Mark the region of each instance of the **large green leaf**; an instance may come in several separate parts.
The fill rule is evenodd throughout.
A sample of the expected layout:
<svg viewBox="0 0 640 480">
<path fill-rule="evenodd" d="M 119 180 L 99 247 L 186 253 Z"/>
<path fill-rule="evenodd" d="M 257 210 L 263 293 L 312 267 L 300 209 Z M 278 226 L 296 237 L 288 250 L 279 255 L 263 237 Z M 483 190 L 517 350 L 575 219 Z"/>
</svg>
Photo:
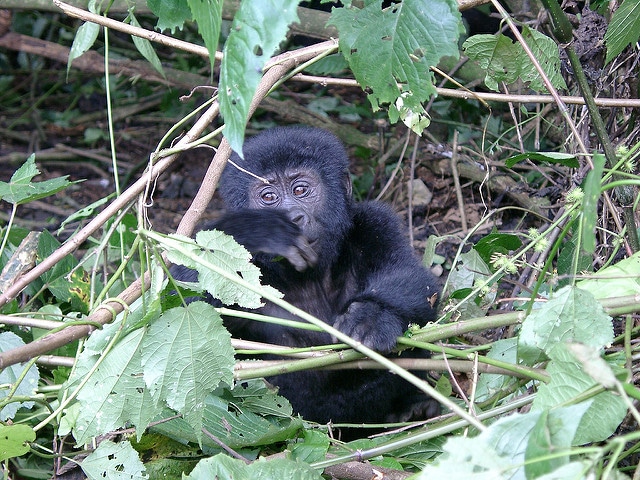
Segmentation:
<svg viewBox="0 0 640 480">
<path fill-rule="evenodd" d="M 282 296 L 274 288 L 260 285 L 260 270 L 250 262 L 251 257 L 250 253 L 230 236 L 215 230 L 198 232 L 195 241 L 186 237 L 178 235 L 161 236 L 154 232 L 147 231 L 144 233 L 159 242 L 167 251 L 168 259 L 173 263 L 181 264 L 198 271 L 199 286 L 226 305 L 236 304 L 245 308 L 257 308 L 262 305 L 261 296 L 242 285 L 248 283 L 273 295 Z"/>
<path fill-rule="evenodd" d="M 144 370 L 144 379 L 156 401 L 164 401 L 170 407 L 182 414 L 184 419 L 193 426 L 200 438 L 205 397 L 221 383 L 232 384 L 233 380 L 234 354 L 228 331 L 223 327 L 221 317 L 211 305 L 203 302 L 194 302 L 185 307 L 177 307 L 169 310 L 149 326 L 142 344 L 142 363 Z"/>
<path fill-rule="evenodd" d="M 577 282 L 576 286 L 591 293 L 597 299 L 602 299 L 630 295 L 640 295 L 640 253 L 636 253 L 631 256 L 611 266 L 600 270 L 588 279 Z"/>
<path fill-rule="evenodd" d="M 636 43 L 640 37 L 640 0 L 625 0 L 614 13 L 604 38 L 607 48 L 605 63 L 609 62 L 619 54 L 627 45 Z"/>
<path fill-rule="evenodd" d="M 109 440 L 103 440 L 98 447 L 82 461 L 80 465 L 89 480 L 140 480 L 149 478 L 145 472 L 145 468 L 136 451 L 128 441 L 122 441 L 115 443 Z"/>
<path fill-rule="evenodd" d="M 160 410 L 149 393 L 144 381 L 141 361 L 140 346 L 145 334 L 145 329 L 139 329 L 132 332 L 116 343 L 112 350 L 106 354 L 89 380 L 79 392 L 78 399 L 81 407 L 75 422 L 71 421 L 74 435 L 78 444 L 82 444 L 94 437 L 122 427 L 131 422 L 141 432 L 145 429 L 150 421 Z M 107 326 L 90 337 L 78 361 L 74 374 L 69 383 L 73 385 L 85 378 L 103 354 L 103 349 L 121 327 L 116 323 Z"/>
<path fill-rule="evenodd" d="M 232 149 L 242 156 L 242 148 L 246 123 L 248 119 L 249 106 L 262 76 L 263 67 L 277 49 L 280 43 L 285 37 L 289 25 L 298 20 L 297 13 L 298 0 L 253 0 L 241 2 L 232 25 L 230 33 L 225 44 L 220 76 L 219 89 L 220 109 L 226 126 L 223 132 Z"/>
<path fill-rule="evenodd" d="M 36 440 L 36 433 L 30 426 L 22 424 L 15 424 L 11 425 L 0 425 L 0 461 L 4 462 L 6 460 L 13 457 L 19 457 L 29 452 L 31 448 L 30 443 Z"/>
<path fill-rule="evenodd" d="M 547 358 L 551 352 L 559 343 L 578 342 L 597 348 L 602 348 L 613 341 L 613 329 L 611 318 L 604 312 L 603 308 L 589 292 L 568 285 L 555 293 L 553 298 L 531 313 L 523 322 L 519 338 L 518 349 L 518 355 L 526 363 L 531 365 Z"/>
<path fill-rule="evenodd" d="M 544 410 L 573 402 L 583 394 L 599 385 L 597 381 L 585 371 L 593 367 L 589 364 L 578 361 L 568 346 L 562 344 L 555 347 L 550 354 L 551 359 L 546 370 L 550 377 L 550 383 L 541 385 L 532 406 L 532 411 Z M 605 391 L 598 394 L 589 401 L 589 407 L 582 417 L 574 438 L 572 444 L 581 445 L 592 442 L 603 441 L 613 434 L 626 415 L 627 409 L 624 399 L 614 392 Z"/>
<path fill-rule="evenodd" d="M 58 177 L 40 182 L 34 182 L 32 178 L 40 173 L 35 164 L 35 154 L 31 154 L 26 161 L 12 176 L 8 183 L 0 181 L 0 199 L 16 205 L 22 204 L 52 195 L 72 184 L 78 182 L 70 182 L 67 180 L 68 176 Z"/>
<path fill-rule="evenodd" d="M 485 84 L 492 90 L 499 91 L 499 83 L 511 84 L 519 78 L 531 88 L 537 91 L 547 91 L 538 72 L 520 44 L 501 34 L 497 35 L 484 35 L 471 36 L 463 43 L 463 48 L 470 59 L 475 60 L 486 73 Z M 523 37 L 546 74 L 555 88 L 566 88 L 566 84 L 560 74 L 560 62 L 557 44 L 550 38 L 524 25 L 522 32 Z"/>
<path fill-rule="evenodd" d="M 40 378 L 38 368 L 33 364 L 25 374 L 23 365 L 18 364 L 12 365 L 0 371 L 0 384 L 13 386 L 20 378 L 20 383 L 16 388 L 14 395 L 23 399 L 34 395 Z M 4 422 L 9 419 L 13 419 L 19 408 L 24 408 L 31 409 L 34 405 L 34 401 L 14 401 L 4 406 L 0 411 L 0 420 Z M 0 335 L 0 352 L 5 352 L 20 347 L 25 346 L 23 340 L 18 336 L 12 332 L 2 332 Z M 8 389 L 4 388 L 0 390 L 0 400 L 4 400 L 8 393 Z"/>
<path fill-rule="evenodd" d="M 293 438 L 303 425 L 300 417 L 293 417 L 291 405 L 285 398 L 277 395 L 273 389 L 268 388 L 263 380 L 257 379 L 236 384 L 233 389 L 221 387 L 209 394 L 204 401 L 203 426 L 206 431 L 228 446 L 235 449 L 251 446 L 267 445 Z M 153 427 L 154 430 L 172 438 L 178 438 L 184 441 L 198 442 L 199 432 L 182 418 L 176 418 Z M 218 444 L 207 436 L 203 436 L 201 441 L 203 446 L 218 448 Z"/>
<path fill-rule="evenodd" d="M 417 478 L 423 480 L 438 478 L 476 480 L 505 480 L 517 478 L 542 478 L 545 473 L 558 472 L 560 468 L 567 468 L 570 452 L 569 448 L 580 423 L 591 402 L 584 402 L 579 404 L 546 411 L 529 412 L 525 414 L 516 414 L 501 418 L 489 426 L 487 430 L 473 438 L 454 436 L 449 438 L 444 446 L 442 455 L 433 463 L 427 466 Z M 581 476 L 564 476 L 560 474 L 547 479 L 583 478 Z M 568 472 L 581 471 L 580 468 L 571 467 Z M 558 454 L 563 451 L 567 452 L 563 457 Z"/>
<path fill-rule="evenodd" d="M 285 479 L 306 480 L 322 480 L 321 472 L 315 470 L 305 463 L 299 462 L 286 458 L 278 458 L 270 460 L 260 459 L 248 465 L 244 462 L 224 454 L 220 454 L 200 461 L 191 473 L 182 477 L 186 480 L 207 480 L 214 479 L 223 480 L 246 479 L 277 480 Z"/>
<path fill-rule="evenodd" d="M 161 31 L 168 29 L 174 34 L 176 28 L 182 28 L 184 22 L 192 19 L 192 13 L 187 2 L 183 0 L 147 0 L 147 4 L 150 9 L 158 18 L 157 25 L 157 29 Z"/>
<path fill-rule="evenodd" d="M 405 0 L 382 10 L 382 0 L 368 0 L 362 9 L 354 7 L 333 9 L 329 24 L 335 25 L 340 33 L 339 40 L 341 52 L 347 60 L 356 78 L 362 87 L 371 90 L 369 100 L 376 111 L 383 104 L 394 104 L 402 94 L 403 106 L 419 113 L 423 102 L 427 101 L 435 93 L 434 78 L 429 69 L 438 63 L 443 56 L 459 57 L 458 39 L 462 26 L 457 2 L 449 0 Z"/>
</svg>

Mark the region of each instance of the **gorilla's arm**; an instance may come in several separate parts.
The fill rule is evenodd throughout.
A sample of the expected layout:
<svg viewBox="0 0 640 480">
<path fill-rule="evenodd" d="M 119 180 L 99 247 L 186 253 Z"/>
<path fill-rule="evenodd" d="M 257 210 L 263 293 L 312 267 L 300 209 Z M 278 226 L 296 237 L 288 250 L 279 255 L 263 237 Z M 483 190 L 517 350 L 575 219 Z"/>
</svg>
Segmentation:
<svg viewBox="0 0 640 480">
<path fill-rule="evenodd" d="M 270 209 L 257 210 L 253 209 L 242 209 L 228 212 L 218 219 L 205 225 L 203 229 L 207 230 L 214 229 L 220 230 L 231 236 L 253 254 L 263 253 L 286 258 L 298 271 L 302 271 L 316 264 L 318 258 L 316 253 L 311 247 L 298 226 L 290 220 L 286 212 L 280 210 Z"/>
<path fill-rule="evenodd" d="M 410 323 L 423 324 L 435 318 L 434 301 L 439 290 L 435 278 L 422 266 L 411 248 L 395 214 L 385 205 L 373 202 L 358 204 L 352 232 L 346 243 L 356 269 L 353 273 L 359 285 L 347 301 L 343 312 L 337 318 L 334 324 L 340 330 L 376 350 L 386 352 L 394 348 L 398 336 L 402 335 Z"/>
</svg>

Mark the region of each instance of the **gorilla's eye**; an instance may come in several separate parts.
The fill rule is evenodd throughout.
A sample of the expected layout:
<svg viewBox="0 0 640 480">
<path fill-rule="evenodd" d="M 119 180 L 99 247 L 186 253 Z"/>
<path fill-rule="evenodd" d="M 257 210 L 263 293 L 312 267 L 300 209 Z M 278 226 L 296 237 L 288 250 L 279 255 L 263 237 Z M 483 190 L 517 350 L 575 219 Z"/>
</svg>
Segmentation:
<svg viewBox="0 0 640 480">
<path fill-rule="evenodd" d="M 308 192 L 310 187 L 306 184 L 296 184 L 295 186 L 294 184 L 292 191 L 293 191 L 293 195 L 297 197 L 301 197 L 305 196 Z"/>
<path fill-rule="evenodd" d="M 261 193 L 261 200 L 266 204 L 272 204 L 276 202 L 278 198 L 277 194 L 272 191 L 268 190 Z"/>
</svg>

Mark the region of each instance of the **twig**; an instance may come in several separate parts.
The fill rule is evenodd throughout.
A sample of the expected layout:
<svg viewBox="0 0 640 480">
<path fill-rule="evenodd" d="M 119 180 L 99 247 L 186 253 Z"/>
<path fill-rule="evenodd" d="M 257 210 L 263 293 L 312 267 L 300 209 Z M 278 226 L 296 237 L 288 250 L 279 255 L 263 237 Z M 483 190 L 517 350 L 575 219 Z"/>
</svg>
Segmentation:
<svg viewBox="0 0 640 480">
<path fill-rule="evenodd" d="M 487 101 L 521 103 L 554 103 L 557 98 L 550 95 L 522 95 L 466 91 L 437 87 L 436 90 L 439 96 L 449 97 L 469 100 L 478 98 Z M 325 85 L 334 85 L 356 87 L 361 88 L 356 80 L 350 79 L 335 79 L 328 77 L 314 76 L 302 74 L 298 74 L 291 78 L 294 80 Z M 640 108 L 640 99 L 616 99 L 599 97 L 594 99 L 596 106 L 607 108 Z M 584 105 L 585 101 L 583 97 L 558 95 L 558 97 L 563 103 L 567 104 Z"/>
<path fill-rule="evenodd" d="M 205 428 L 202 428 L 202 432 L 215 443 L 224 450 L 230 455 L 234 458 L 241 460 L 247 465 L 251 463 L 249 460 L 238 453 L 223 442 L 217 437 L 211 433 Z"/>
<path fill-rule="evenodd" d="M 456 129 L 454 132 L 452 152 L 451 163 L 451 168 L 459 210 L 460 210 L 461 224 L 462 231 L 466 234 L 468 230 L 468 226 L 465 209 L 465 205 L 462 193 L 458 170 L 457 166 L 458 162 L 458 154 L 457 150 L 458 142 L 458 132 Z"/>
<path fill-rule="evenodd" d="M 83 9 L 78 8 L 58 0 L 53 0 L 53 3 L 69 16 L 110 28 L 111 29 L 142 38 L 170 47 L 192 53 L 205 58 L 209 58 L 209 53 L 206 47 L 199 46 L 191 43 L 180 40 L 139 27 L 134 26 L 100 15 L 95 14 Z M 215 57 L 219 62 L 222 58 L 222 52 L 216 52 Z"/>
</svg>

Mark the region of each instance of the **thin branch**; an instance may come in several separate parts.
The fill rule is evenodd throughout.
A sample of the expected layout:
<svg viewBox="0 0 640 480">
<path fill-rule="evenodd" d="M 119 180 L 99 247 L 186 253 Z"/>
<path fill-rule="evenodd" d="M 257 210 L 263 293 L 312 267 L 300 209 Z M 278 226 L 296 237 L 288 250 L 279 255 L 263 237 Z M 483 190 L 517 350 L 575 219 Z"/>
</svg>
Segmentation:
<svg viewBox="0 0 640 480">
<path fill-rule="evenodd" d="M 463 99 L 467 100 L 474 99 L 480 99 L 487 101 L 521 103 L 553 103 L 557 100 L 552 95 L 520 95 L 482 92 L 466 91 L 437 87 L 436 90 L 439 96 Z M 322 77 L 303 74 L 297 74 L 291 79 L 303 82 L 314 83 L 325 86 L 332 85 L 354 87 L 361 88 L 357 81 L 353 79 Z M 595 103 L 600 107 L 609 108 L 640 108 L 640 99 L 621 99 L 603 98 L 599 97 L 594 99 Z M 565 96 L 561 95 L 557 97 L 565 104 L 585 105 L 585 101 L 583 97 L 573 96 Z"/>
</svg>

